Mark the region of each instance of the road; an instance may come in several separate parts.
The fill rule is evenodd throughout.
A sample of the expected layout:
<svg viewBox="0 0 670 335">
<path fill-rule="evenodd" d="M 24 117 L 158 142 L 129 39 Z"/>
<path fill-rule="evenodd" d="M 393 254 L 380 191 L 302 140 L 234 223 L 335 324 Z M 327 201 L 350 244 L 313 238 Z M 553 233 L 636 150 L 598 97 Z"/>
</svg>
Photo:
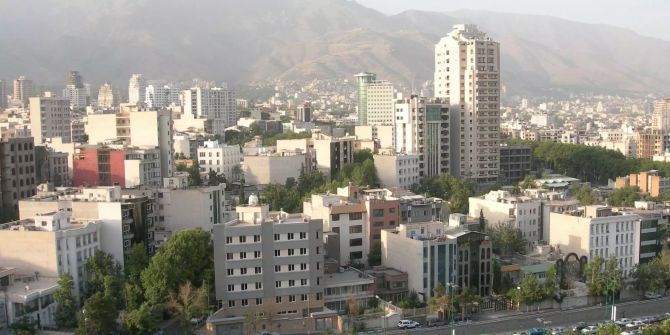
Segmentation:
<svg viewBox="0 0 670 335">
<path fill-rule="evenodd" d="M 551 310 L 546 312 L 530 313 L 492 320 L 476 321 L 467 325 L 460 325 L 455 327 L 456 335 L 509 334 L 515 331 L 522 331 L 541 326 L 537 319 L 541 318 L 547 321 L 551 321 L 551 326 L 569 326 L 581 321 L 592 324 L 609 319 L 611 307 L 595 306 L 585 308 L 562 311 Z M 635 301 L 617 304 L 617 310 L 618 318 L 626 317 L 628 318 L 661 314 L 670 312 L 670 296 L 661 299 L 651 300 Z M 435 335 L 450 334 L 450 326 L 430 328 L 421 328 L 408 331 L 412 334 Z M 388 329 L 386 334 L 406 334 L 407 331 L 395 329 Z M 383 333 L 379 330 L 376 334 Z"/>
</svg>

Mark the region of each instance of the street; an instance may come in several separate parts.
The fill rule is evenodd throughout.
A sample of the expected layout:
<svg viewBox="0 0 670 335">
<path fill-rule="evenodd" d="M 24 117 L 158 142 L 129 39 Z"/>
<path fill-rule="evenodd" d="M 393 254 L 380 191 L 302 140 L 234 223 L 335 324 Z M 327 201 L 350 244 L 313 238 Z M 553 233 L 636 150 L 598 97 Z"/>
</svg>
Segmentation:
<svg viewBox="0 0 670 335">
<path fill-rule="evenodd" d="M 532 328 L 542 327 L 541 323 L 536 319 L 541 318 L 546 321 L 552 321 L 549 327 L 560 326 L 569 326 L 581 321 L 592 324 L 609 319 L 611 306 L 596 306 L 585 308 L 561 311 L 552 310 L 544 312 L 526 313 L 493 320 L 477 321 L 467 325 L 461 325 L 454 327 L 457 335 L 508 334 L 515 331 L 525 331 Z M 635 301 L 617 304 L 618 318 L 627 317 L 627 318 L 662 314 L 670 311 L 670 296 L 662 299 Z M 450 334 L 450 326 L 430 328 L 422 328 L 410 330 L 410 334 Z M 405 334 L 409 331 L 394 329 L 387 329 L 387 334 Z"/>
</svg>

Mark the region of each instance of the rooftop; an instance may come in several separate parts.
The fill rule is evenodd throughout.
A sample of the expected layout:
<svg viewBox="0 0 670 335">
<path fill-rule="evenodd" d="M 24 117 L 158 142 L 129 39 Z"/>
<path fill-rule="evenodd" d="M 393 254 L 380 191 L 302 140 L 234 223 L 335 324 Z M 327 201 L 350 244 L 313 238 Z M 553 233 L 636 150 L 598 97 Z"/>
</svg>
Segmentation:
<svg viewBox="0 0 670 335">
<path fill-rule="evenodd" d="M 349 267 L 344 269 L 343 271 L 329 274 L 325 277 L 325 286 L 330 287 L 347 286 L 363 284 L 374 284 L 374 277 L 370 275 L 364 273 L 354 268 Z"/>
</svg>

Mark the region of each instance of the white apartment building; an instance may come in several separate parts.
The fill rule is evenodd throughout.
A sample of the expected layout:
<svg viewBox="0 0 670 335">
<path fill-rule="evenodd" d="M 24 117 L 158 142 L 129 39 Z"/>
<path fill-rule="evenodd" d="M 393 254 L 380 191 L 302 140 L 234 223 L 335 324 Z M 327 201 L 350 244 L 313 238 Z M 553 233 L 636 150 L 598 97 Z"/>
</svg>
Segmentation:
<svg viewBox="0 0 670 335">
<path fill-rule="evenodd" d="M 502 223 L 513 222 L 515 227 L 520 229 L 523 237 L 532 245 L 543 239 L 542 232 L 542 217 L 541 210 L 542 204 L 540 200 L 531 198 L 526 196 L 514 196 L 506 191 L 492 191 L 481 197 L 469 197 L 469 216 L 478 218 L 482 212 L 489 225 L 497 225 Z"/>
<path fill-rule="evenodd" d="M 386 152 L 382 152 L 374 155 L 374 164 L 377 171 L 377 174 L 382 186 L 387 188 L 398 187 L 408 189 L 413 185 L 420 183 L 420 156 L 417 154 L 410 154 Z"/>
<path fill-rule="evenodd" d="M 654 101 L 654 108 L 652 122 L 652 128 L 656 130 L 660 130 L 662 133 L 666 133 L 670 132 L 670 98 L 666 98 Z"/>
<path fill-rule="evenodd" d="M 303 202 L 303 210 L 304 214 L 314 219 L 322 220 L 323 224 L 324 237 L 327 245 L 327 255 L 339 261 L 340 265 L 347 265 L 353 263 L 367 264 L 367 257 L 370 251 L 370 239 L 367 222 L 368 218 L 365 203 L 349 203 L 344 196 L 323 194 L 314 194 L 309 201 Z"/>
<path fill-rule="evenodd" d="M 212 120 L 212 133 L 223 135 L 227 127 L 235 126 L 239 116 L 236 102 L 235 91 L 218 87 L 210 88 L 203 88 L 197 87 L 182 91 L 182 104 L 184 109 L 183 113 L 198 119 L 205 119 Z"/>
<path fill-rule="evenodd" d="M 12 99 L 14 103 L 20 103 L 23 107 L 27 103 L 29 98 L 35 95 L 35 89 L 34 84 L 32 80 L 28 79 L 24 76 L 21 76 L 13 81 L 13 90 Z"/>
<path fill-rule="evenodd" d="M 48 277 L 37 275 L 30 268 L 0 267 L 0 281 L 4 290 L 0 290 L 0 324 L 11 324 L 25 317 L 37 322 L 39 327 L 56 327 L 55 316 L 57 308 L 57 304 L 54 299 L 53 294 L 58 290 L 59 286 L 57 277 Z"/>
<path fill-rule="evenodd" d="M 131 104 L 142 104 L 145 100 L 145 93 L 146 85 L 145 80 L 142 74 L 132 74 L 132 75 L 129 81 L 128 90 L 128 102 Z"/>
<path fill-rule="evenodd" d="M 133 104 L 121 104 L 119 113 L 113 114 L 92 114 L 88 116 L 88 122 L 86 126 L 86 132 L 89 136 L 89 144 L 98 144 L 119 141 L 126 145 L 137 147 L 147 147 L 151 148 L 158 147 L 160 154 L 160 161 L 161 177 L 167 177 L 172 175 L 174 166 L 173 160 L 174 156 L 173 139 L 173 123 L 171 111 L 165 110 L 148 110 Z"/>
<path fill-rule="evenodd" d="M 248 326 L 242 317 L 251 313 L 271 313 L 282 320 L 280 329 L 277 322 L 268 323 L 259 328 L 274 331 L 290 332 L 330 328 L 332 313 L 325 320 L 323 315 L 324 265 L 322 221 L 302 214 L 289 214 L 282 212 L 270 212 L 267 205 L 259 204 L 256 196 L 252 195 L 249 200 L 249 205 L 237 206 L 238 218 L 213 227 L 216 298 L 221 309 L 208 319 L 208 323 L 220 334 L 239 334 L 253 332 L 253 329 L 241 330 Z"/>
<path fill-rule="evenodd" d="M 623 271 L 624 276 L 629 276 L 639 260 L 640 232 L 640 217 L 635 214 L 628 214 L 618 215 L 612 212 L 611 208 L 604 206 L 587 206 L 582 210 L 569 213 L 550 213 L 550 244 L 555 247 L 563 254 L 575 253 L 579 256 L 586 256 L 590 259 L 597 256 L 607 259 L 614 256 L 617 260 L 619 269 Z"/>
<path fill-rule="evenodd" d="M 97 106 L 101 108 L 109 108 L 113 107 L 115 103 L 113 89 L 110 83 L 106 82 L 100 87 L 98 93 L 97 102 Z"/>
<path fill-rule="evenodd" d="M 227 178 L 232 181 L 240 177 L 236 175 L 236 170 L 239 169 L 243 157 L 239 145 L 230 145 L 222 144 L 217 141 L 205 141 L 203 145 L 198 148 L 198 161 L 200 166 L 200 170 L 204 172 L 208 172 L 212 170 L 218 173 L 222 173 Z"/>
<path fill-rule="evenodd" d="M 172 104 L 179 105 L 180 101 L 179 94 L 180 96 L 180 90 L 177 88 L 172 88 L 167 85 L 162 86 L 154 85 L 147 85 L 145 91 L 145 97 L 144 104 L 149 108 L 164 108 L 169 106 Z"/>
<path fill-rule="evenodd" d="M 38 97 L 30 97 L 29 101 L 30 117 L 32 134 L 37 144 L 44 143 L 48 138 L 61 137 L 64 142 L 71 142 L 71 130 L 72 112 L 70 108 L 70 101 L 66 99 L 52 96 L 48 91 L 44 96 Z"/>
<path fill-rule="evenodd" d="M 0 224 L 0 250 L 0 263 L 8 267 L 20 267 L 33 269 L 42 276 L 57 277 L 64 273 L 68 273 L 72 275 L 74 283 L 74 295 L 76 299 L 81 299 L 85 288 L 85 261 L 101 248 L 99 242 L 102 238 L 100 231 L 100 223 L 96 220 L 85 220 L 77 221 L 71 219 L 71 213 L 64 211 L 57 211 L 42 214 L 16 221 Z"/>
<path fill-rule="evenodd" d="M 288 178 L 293 178 L 297 183 L 301 170 L 310 167 L 307 165 L 306 154 L 295 152 L 282 152 L 265 154 L 261 154 L 250 156 L 244 156 L 244 161 L 242 165 L 242 170 L 245 177 L 245 183 L 248 185 L 264 185 L 272 183 L 285 184 Z"/>
<path fill-rule="evenodd" d="M 451 122 L 460 122 L 460 138 L 457 137 L 460 148 L 459 169 L 461 177 L 470 178 L 479 183 L 494 183 L 498 180 L 499 168 L 500 106 L 500 71 L 499 44 L 477 29 L 476 25 L 462 24 L 454 26 L 454 30 L 435 45 L 435 60 L 434 91 L 436 97 L 448 97 L 452 108 L 452 115 L 461 117 L 457 120 L 452 117 Z M 452 142 L 452 149 L 457 146 Z"/>
<path fill-rule="evenodd" d="M 161 185 L 161 167 L 160 150 L 157 148 L 125 147 L 124 174 L 125 182 L 124 186 L 129 188 L 143 185 L 152 186 L 157 186 Z"/>
<path fill-rule="evenodd" d="M 394 121 L 394 89 L 392 83 L 385 81 L 374 81 L 367 84 L 367 125 L 372 126 L 393 125 Z"/>
</svg>

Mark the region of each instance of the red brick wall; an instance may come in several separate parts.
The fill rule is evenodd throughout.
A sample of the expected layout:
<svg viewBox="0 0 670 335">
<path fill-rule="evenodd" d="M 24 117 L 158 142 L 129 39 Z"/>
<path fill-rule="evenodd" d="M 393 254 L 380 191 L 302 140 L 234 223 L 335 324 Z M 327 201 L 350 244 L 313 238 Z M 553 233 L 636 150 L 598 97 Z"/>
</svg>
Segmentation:
<svg viewBox="0 0 670 335">
<path fill-rule="evenodd" d="M 80 157 L 73 160 L 73 186 L 79 186 L 87 185 L 96 186 L 99 184 L 98 171 L 98 153 L 96 148 L 87 148 L 81 149 L 81 153 Z"/>
</svg>

